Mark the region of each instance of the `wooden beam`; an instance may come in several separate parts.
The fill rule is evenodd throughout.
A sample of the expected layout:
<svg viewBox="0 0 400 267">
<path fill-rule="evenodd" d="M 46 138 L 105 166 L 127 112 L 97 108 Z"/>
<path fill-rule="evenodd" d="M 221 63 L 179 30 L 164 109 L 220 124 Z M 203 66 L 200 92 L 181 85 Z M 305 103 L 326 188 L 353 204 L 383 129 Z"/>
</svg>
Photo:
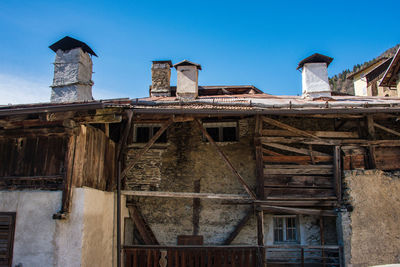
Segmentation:
<svg viewBox="0 0 400 267">
<path fill-rule="evenodd" d="M 400 136 L 400 133 L 391 129 L 381 125 L 374 122 L 374 124 L 373 122 L 374 127 L 381 129 L 389 133 L 393 134 L 397 136 Z"/>
<path fill-rule="evenodd" d="M 266 264 L 265 260 L 266 254 L 265 256 L 265 252 L 264 229 L 264 214 L 263 209 L 262 209 L 259 207 L 258 206 L 256 211 L 257 225 L 257 244 L 259 247 L 258 256 L 258 266 L 260 266 L 264 267 Z"/>
<path fill-rule="evenodd" d="M 159 243 L 156 238 L 153 232 L 146 222 L 145 220 L 137 208 L 134 204 L 130 203 L 131 204 L 127 204 L 127 205 L 129 212 L 131 218 L 146 245 L 159 245 Z"/>
<path fill-rule="evenodd" d="M 297 169 L 277 168 L 270 168 L 268 167 L 264 168 L 264 174 L 267 175 L 285 174 L 296 175 L 328 175 L 333 174 L 333 168 L 313 168 L 311 167 L 316 167 L 320 165 L 305 165 L 307 166 L 292 165 L 297 167 Z M 270 165 L 273 166 L 275 165 Z"/>
<path fill-rule="evenodd" d="M 341 181 L 341 149 L 339 146 L 335 146 L 334 149 L 334 169 L 333 167 L 334 175 L 334 181 L 336 197 L 337 197 L 338 201 L 341 201 L 341 186 L 342 188 Z"/>
<path fill-rule="evenodd" d="M 124 177 L 136 164 L 140 159 L 150 148 L 157 140 L 169 126 L 173 123 L 172 119 L 171 119 L 166 122 L 163 125 L 157 132 L 149 141 L 146 145 L 133 159 L 124 170 L 121 174 L 121 177 Z"/>
<path fill-rule="evenodd" d="M 366 119 L 368 134 L 368 138 L 371 140 L 375 139 L 375 132 L 373 116 L 372 115 L 368 115 L 367 117 L 366 115 Z"/>
<path fill-rule="evenodd" d="M 309 150 L 307 149 L 297 148 L 284 145 L 276 143 L 263 143 L 264 145 L 287 151 L 294 152 L 300 154 L 312 156 Z M 329 156 L 328 154 L 316 151 L 313 151 L 313 155 L 318 156 Z"/>
<path fill-rule="evenodd" d="M 265 211 L 272 212 L 272 213 L 277 212 L 279 212 L 287 214 L 311 215 L 324 216 L 337 216 L 336 212 L 331 210 L 320 210 L 316 209 L 298 208 L 287 207 L 275 206 L 263 204 L 260 204 L 261 208 Z"/>
<path fill-rule="evenodd" d="M 264 122 L 265 122 L 271 125 L 278 127 L 303 136 L 309 137 L 317 140 L 321 140 L 320 138 L 315 135 L 311 134 L 306 131 L 301 130 L 286 124 L 276 120 L 263 116 L 262 118 Z"/>
<path fill-rule="evenodd" d="M 246 191 L 251 197 L 252 199 L 256 199 L 256 195 L 253 192 L 249 187 L 242 177 L 237 171 L 227 157 L 223 152 L 218 146 L 213 139 L 208 133 L 201 123 L 199 119 L 196 119 L 195 121 L 202 132 L 205 137 L 206 135 L 207 140 L 212 144 L 229 168 L 238 179 L 239 181 L 243 186 Z"/>
<path fill-rule="evenodd" d="M 262 205 L 264 204 L 270 206 L 275 206 L 294 207 L 306 207 L 304 206 L 312 207 L 323 206 L 332 207 L 336 207 L 339 203 L 335 200 L 264 200 L 262 201 L 256 201 L 255 204 L 259 204 Z"/>
<path fill-rule="evenodd" d="M 223 194 L 205 193 L 183 192 L 174 192 L 152 191 L 137 191 L 123 190 L 121 193 L 124 195 L 140 196 L 155 197 L 159 197 L 182 198 L 196 198 L 211 199 L 234 200 L 251 200 L 247 195 L 233 194 Z"/>
<path fill-rule="evenodd" d="M 305 131 L 308 133 L 314 135 L 318 137 L 327 138 L 360 138 L 357 132 L 334 131 Z M 262 135 L 269 136 L 282 136 L 289 137 L 302 136 L 302 135 L 285 130 L 266 129 L 268 130 L 262 130 Z"/>
<path fill-rule="evenodd" d="M 268 154 L 274 156 L 286 156 L 284 155 L 271 150 L 264 148 L 262 148 L 262 152 L 265 154 Z"/>
<path fill-rule="evenodd" d="M 126 110 L 127 119 L 128 117 L 126 124 L 125 123 L 125 128 L 121 138 L 118 144 L 117 153 L 117 161 L 120 161 L 122 158 L 124 147 L 126 146 L 127 140 L 132 124 L 133 111 L 132 110 L 128 110 L 127 112 Z M 108 127 L 108 124 L 107 125 Z"/>
<path fill-rule="evenodd" d="M 263 158 L 264 162 L 268 162 L 287 163 L 295 163 L 302 164 L 311 163 L 311 158 L 308 156 L 263 156 Z M 333 158 L 332 156 L 314 156 L 314 160 L 316 163 L 321 162 L 331 162 Z"/>
<path fill-rule="evenodd" d="M 224 245 L 230 245 L 231 243 L 236 237 L 247 223 L 251 217 L 252 217 L 254 212 L 253 208 L 250 208 L 246 213 L 245 215 L 239 222 L 235 227 L 233 231 L 230 234 L 226 240 L 225 238 Z"/>
</svg>

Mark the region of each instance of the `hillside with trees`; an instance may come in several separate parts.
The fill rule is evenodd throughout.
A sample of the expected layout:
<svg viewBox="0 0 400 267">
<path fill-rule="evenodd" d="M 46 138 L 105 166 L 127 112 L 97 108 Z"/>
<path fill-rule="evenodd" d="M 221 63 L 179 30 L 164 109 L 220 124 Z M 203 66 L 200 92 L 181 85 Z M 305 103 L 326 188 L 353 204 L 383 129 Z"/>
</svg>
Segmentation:
<svg viewBox="0 0 400 267">
<path fill-rule="evenodd" d="M 352 73 L 356 72 L 363 68 L 367 67 L 373 64 L 377 61 L 382 58 L 386 58 L 394 56 L 397 50 L 400 46 L 400 44 L 397 45 L 387 50 L 377 57 L 369 61 L 365 62 L 361 64 L 357 64 L 353 66 L 352 70 L 348 69 L 345 70 L 340 73 L 335 75 L 329 79 L 331 90 L 335 92 L 347 94 L 354 95 L 354 85 L 352 80 L 351 79 L 347 79 L 347 76 L 351 74 Z"/>
</svg>

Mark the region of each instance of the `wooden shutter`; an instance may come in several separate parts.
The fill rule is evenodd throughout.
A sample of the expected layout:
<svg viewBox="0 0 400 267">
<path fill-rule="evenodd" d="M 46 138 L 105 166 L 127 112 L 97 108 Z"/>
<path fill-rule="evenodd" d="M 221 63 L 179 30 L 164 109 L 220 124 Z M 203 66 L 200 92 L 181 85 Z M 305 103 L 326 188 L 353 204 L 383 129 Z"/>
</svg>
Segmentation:
<svg viewBox="0 0 400 267">
<path fill-rule="evenodd" d="M 15 213 L 4 212 L 0 212 L 0 267 L 12 267 L 13 244 L 14 239 L 15 221 Z"/>
</svg>

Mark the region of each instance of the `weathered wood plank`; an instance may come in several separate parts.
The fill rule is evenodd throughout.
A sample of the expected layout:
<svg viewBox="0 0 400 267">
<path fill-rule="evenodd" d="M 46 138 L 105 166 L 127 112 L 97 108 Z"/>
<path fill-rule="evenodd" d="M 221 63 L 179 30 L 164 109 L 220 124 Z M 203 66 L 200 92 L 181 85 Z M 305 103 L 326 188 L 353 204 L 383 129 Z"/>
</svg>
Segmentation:
<svg viewBox="0 0 400 267">
<path fill-rule="evenodd" d="M 288 188 L 265 188 L 265 199 L 270 200 L 272 200 L 269 198 L 279 197 L 283 197 L 288 199 L 288 200 L 292 199 L 303 198 L 308 197 L 312 199 L 314 198 L 327 197 L 335 197 L 336 199 L 335 193 L 333 189 L 309 188 L 290 188 L 286 187 Z"/>
<path fill-rule="evenodd" d="M 303 175 L 328 175 L 333 174 L 333 168 L 328 169 L 326 168 L 308 168 L 308 166 L 314 166 L 312 165 L 307 165 L 303 167 L 296 169 L 288 169 L 284 168 L 284 169 L 275 168 L 271 169 L 267 167 L 264 168 L 264 175 L 277 174 L 282 174 Z M 317 166 L 319 165 L 314 165 Z"/>
<path fill-rule="evenodd" d="M 285 165 L 281 164 L 271 165 L 265 164 L 265 168 L 274 169 L 332 169 L 333 167 L 333 165 L 332 164 L 316 165 L 303 165 L 305 166 L 299 165 L 289 164 Z"/>
<path fill-rule="evenodd" d="M 263 157 L 264 162 L 268 162 L 287 163 L 311 163 L 311 159 L 310 156 L 263 156 Z M 321 162 L 330 162 L 333 160 L 333 156 L 314 156 L 314 160 L 316 163 Z"/>
<path fill-rule="evenodd" d="M 129 211 L 130 216 L 132 219 L 142 238 L 146 245 L 157 245 L 159 244 L 154 234 L 135 205 L 132 204 L 127 206 Z"/>
<path fill-rule="evenodd" d="M 274 151 L 267 149 L 263 147 L 262 149 L 262 153 L 267 154 L 274 156 L 286 156 L 280 153 L 278 153 Z"/>
<path fill-rule="evenodd" d="M 307 133 L 323 138 L 360 138 L 357 132 L 334 131 L 306 131 Z M 284 130 L 267 129 L 266 131 L 265 128 L 262 132 L 262 135 L 267 136 L 274 136 L 291 137 L 302 136 L 302 135 L 288 131 Z"/>
<path fill-rule="evenodd" d="M 310 137 L 317 140 L 320 140 L 320 138 L 314 135 L 302 130 L 296 128 L 281 122 L 264 116 L 263 115 L 262 120 L 265 122 L 271 125 L 287 130 L 294 133 L 298 134 L 302 136 Z"/>
<path fill-rule="evenodd" d="M 265 211 L 274 212 L 278 212 L 290 214 L 308 215 L 327 216 L 337 216 L 336 212 L 331 210 L 320 210 L 316 209 L 298 208 L 281 207 L 277 206 L 265 205 L 261 205 L 261 208 Z"/>
<path fill-rule="evenodd" d="M 338 202 L 335 200 L 294 200 L 288 199 L 290 200 L 285 199 L 287 200 L 269 200 L 257 201 L 256 204 L 260 204 L 261 205 L 263 204 L 275 206 L 300 207 L 316 207 L 321 206 L 334 207 L 338 205 Z"/>
<path fill-rule="evenodd" d="M 331 187 L 333 186 L 333 182 L 331 177 L 323 176 L 299 176 L 283 175 L 279 175 L 273 176 L 269 175 L 265 177 L 264 181 L 264 185 L 267 186 L 286 186 L 291 187 L 289 186 L 298 187 L 313 187 L 317 186 L 322 187 Z"/>
<path fill-rule="evenodd" d="M 246 213 L 245 215 L 239 222 L 235 227 L 233 231 L 230 234 L 225 240 L 224 243 L 224 245 L 230 245 L 232 241 L 233 241 L 243 228 L 252 216 L 254 211 L 253 208 L 250 208 Z"/>
<path fill-rule="evenodd" d="M 213 199 L 236 200 L 240 199 L 243 200 L 250 200 L 250 199 L 247 195 L 231 194 L 225 194 L 203 193 L 181 192 L 173 192 L 151 191 L 137 191 L 123 190 L 121 193 L 124 195 L 141 196 L 156 197 L 160 197 L 183 198 L 200 198 Z"/>
<path fill-rule="evenodd" d="M 400 133 L 396 131 L 386 127 L 375 122 L 373 124 L 374 128 L 375 127 L 383 130 L 389 133 L 393 134 L 397 136 L 400 136 Z"/>
<path fill-rule="evenodd" d="M 334 151 L 334 176 L 334 180 L 335 190 L 336 196 L 339 202 L 341 199 L 341 189 L 342 185 L 341 174 L 341 149 L 339 146 L 335 146 Z"/>
<path fill-rule="evenodd" d="M 306 155 L 310 155 L 310 151 L 308 149 L 298 148 L 293 147 L 280 144 L 276 143 L 262 143 L 265 145 L 276 148 L 282 150 L 293 152 L 300 154 Z M 318 156 L 329 156 L 328 154 L 316 151 L 313 151 L 313 155 Z"/>
</svg>

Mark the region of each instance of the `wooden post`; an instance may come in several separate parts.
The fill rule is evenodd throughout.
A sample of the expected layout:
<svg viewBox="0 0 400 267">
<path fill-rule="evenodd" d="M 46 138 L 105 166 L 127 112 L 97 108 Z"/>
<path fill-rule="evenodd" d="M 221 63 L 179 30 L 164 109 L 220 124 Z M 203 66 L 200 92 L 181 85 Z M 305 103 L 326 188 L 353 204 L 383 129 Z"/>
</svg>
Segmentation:
<svg viewBox="0 0 400 267">
<path fill-rule="evenodd" d="M 257 243 L 259 248 L 258 253 L 258 263 L 260 267 L 264 267 L 266 262 L 265 260 L 265 256 L 264 237 L 264 229 L 263 210 L 259 207 L 256 208 L 257 222 Z"/>
<path fill-rule="evenodd" d="M 321 248 L 322 246 L 321 250 L 321 254 L 323 262 L 323 266 L 327 265 L 326 264 L 324 248 L 323 246 L 325 245 L 324 234 L 324 228 L 323 223 L 324 225 L 324 218 L 322 215 L 320 218 L 320 236 Z"/>
<path fill-rule="evenodd" d="M 373 116 L 371 115 L 367 115 L 369 116 L 366 116 L 367 127 L 368 131 L 368 137 L 370 140 L 374 140 L 375 138 L 375 130 Z"/>
<path fill-rule="evenodd" d="M 263 122 L 261 119 L 260 114 L 256 116 L 255 138 L 254 142 L 255 144 L 256 167 L 257 185 L 257 190 L 258 198 L 262 200 L 265 198 L 264 189 L 264 172 L 263 149 L 259 138 L 262 134 Z"/>
<path fill-rule="evenodd" d="M 304 261 L 304 249 L 302 246 L 301 251 L 301 266 L 304 267 L 305 266 Z"/>
<path fill-rule="evenodd" d="M 336 196 L 338 201 L 341 201 L 341 158 L 341 150 L 340 146 L 335 146 L 334 149 L 334 183 Z"/>
</svg>

